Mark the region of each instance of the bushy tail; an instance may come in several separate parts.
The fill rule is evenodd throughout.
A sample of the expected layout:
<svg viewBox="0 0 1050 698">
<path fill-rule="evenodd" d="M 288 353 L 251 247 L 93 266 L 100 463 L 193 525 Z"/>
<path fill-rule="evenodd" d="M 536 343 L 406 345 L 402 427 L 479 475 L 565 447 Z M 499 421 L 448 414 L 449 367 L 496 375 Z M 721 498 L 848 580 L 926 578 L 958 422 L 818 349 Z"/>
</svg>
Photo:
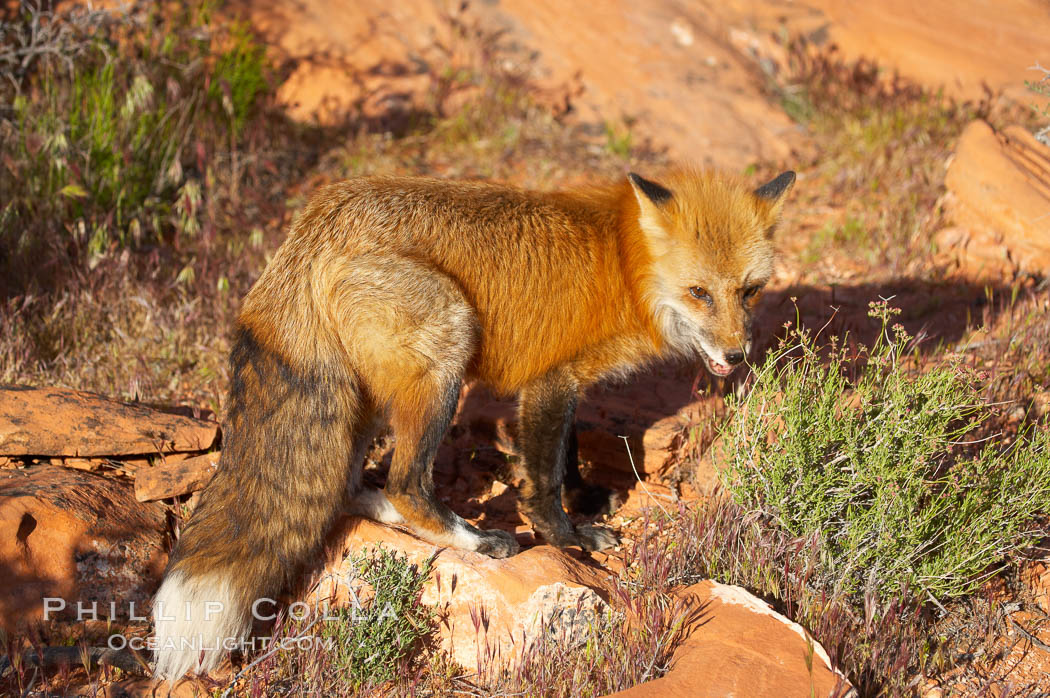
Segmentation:
<svg viewBox="0 0 1050 698">
<path fill-rule="evenodd" d="M 307 370 L 295 365 L 260 344 L 249 329 L 241 327 L 231 356 L 232 384 L 223 449 L 218 470 L 183 530 L 154 603 L 156 677 L 174 681 L 189 672 L 213 671 L 228 652 L 250 633 L 254 617 L 273 615 L 277 608 L 265 599 L 279 595 L 319 552 L 325 535 L 344 502 L 350 469 L 358 466 L 369 437 L 363 433 L 362 405 L 356 385 L 344 367 L 316 362 Z"/>
</svg>

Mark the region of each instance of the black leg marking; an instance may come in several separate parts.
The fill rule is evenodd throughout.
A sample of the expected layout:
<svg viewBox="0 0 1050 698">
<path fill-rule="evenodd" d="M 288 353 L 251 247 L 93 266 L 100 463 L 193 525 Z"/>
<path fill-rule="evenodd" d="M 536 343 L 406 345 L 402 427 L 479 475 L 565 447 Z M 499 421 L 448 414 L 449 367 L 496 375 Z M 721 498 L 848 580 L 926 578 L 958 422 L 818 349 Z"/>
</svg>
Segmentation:
<svg viewBox="0 0 1050 698">
<path fill-rule="evenodd" d="M 612 513 L 619 505 L 619 498 L 616 492 L 603 486 L 587 483 L 582 477 L 579 467 L 577 427 L 573 422 L 566 445 L 564 486 L 563 499 L 568 509 L 576 514 L 591 517 Z"/>
<path fill-rule="evenodd" d="M 585 484 L 579 469 L 578 446 L 578 432 L 574 421 L 573 420 L 565 446 L 565 463 L 566 469 L 564 481 L 565 488 L 569 490 L 582 488 Z"/>
<path fill-rule="evenodd" d="M 599 550 L 616 544 L 616 537 L 608 530 L 592 527 L 574 527 L 562 507 L 562 493 L 569 457 L 575 454 L 573 429 L 576 404 L 576 385 L 565 376 L 556 374 L 540 380 L 522 391 L 519 423 L 521 450 L 524 457 L 524 485 L 522 493 L 522 507 L 536 529 L 549 543 L 561 547 L 577 545 L 587 550 Z M 574 478 L 580 481 L 577 461 L 574 465 Z"/>
</svg>

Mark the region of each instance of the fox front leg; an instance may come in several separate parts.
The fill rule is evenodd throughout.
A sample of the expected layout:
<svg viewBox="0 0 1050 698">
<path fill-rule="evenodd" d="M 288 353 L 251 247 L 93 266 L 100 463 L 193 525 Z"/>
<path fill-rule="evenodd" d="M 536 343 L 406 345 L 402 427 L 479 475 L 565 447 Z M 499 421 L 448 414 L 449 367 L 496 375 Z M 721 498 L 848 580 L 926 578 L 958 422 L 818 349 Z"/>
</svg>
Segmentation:
<svg viewBox="0 0 1050 698">
<path fill-rule="evenodd" d="M 553 372 L 527 386 L 521 393 L 519 403 L 519 447 L 524 459 L 524 483 L 522 491 L 521 508 L 536 529 L 550 544 L 560 547 L 577 546 L 589 551 L 601 550 L 616 545 L 618 540 L 615 534 L 607 529 L 594 526 L 574 526 L 562 507 L 562 494 L 574 425 L 578 388 L 576 382 L 563 372 Z"/>
<path fill-rule="evenodd" d="M 563 497 L 566 507 L 574 513 L 589 517 L 613 513 L 622 503 L 618 493 L 608 488 L 585 481 L 582 477 L 579 467 L 577 430 L 574 419 L 567 438 L 565 458 L 566 468 L 564 480 Z"/>
</svg>

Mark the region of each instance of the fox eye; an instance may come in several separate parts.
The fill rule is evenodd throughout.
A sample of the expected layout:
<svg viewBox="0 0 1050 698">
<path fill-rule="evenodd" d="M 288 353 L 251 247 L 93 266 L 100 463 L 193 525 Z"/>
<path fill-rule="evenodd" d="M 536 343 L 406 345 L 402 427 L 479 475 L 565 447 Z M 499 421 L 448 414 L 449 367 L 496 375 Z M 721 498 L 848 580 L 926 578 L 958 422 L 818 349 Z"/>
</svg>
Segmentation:
<svg viewBox="0 0 1050 698">
<path fill-rule="evenodd" d="M 699 286 L 689 287 L 690 294 L 696 299 L 705 301 L 709 306 L 713 304 L 713 298 L 708 294 L 706 290 Z"/>
<path fill-rule="evenodd" d="M 754 285 L 744 290 L 743 295 L 743 300 L 749 300 L 756 296 L 762 287 L 759 285 Z"/>
</svg>

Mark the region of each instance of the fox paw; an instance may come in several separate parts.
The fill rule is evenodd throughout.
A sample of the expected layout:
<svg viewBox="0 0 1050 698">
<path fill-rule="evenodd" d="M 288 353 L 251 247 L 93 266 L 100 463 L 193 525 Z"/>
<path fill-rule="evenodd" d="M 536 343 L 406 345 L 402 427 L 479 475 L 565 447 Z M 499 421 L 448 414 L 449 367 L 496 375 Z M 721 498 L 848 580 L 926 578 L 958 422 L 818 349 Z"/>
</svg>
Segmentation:
<svg viewBox="0 0 1050 698">
<path fill-rule="evenodd" d="M 598 551 L 614 547 L 619 544 L 619 536 L 611 530 L 603 527 L 587 525 L 581 525 L 576 527 L 576 532 L 577 544 L 585 550 L 589 552 Z"/>
<path fill-rule="evenodd" d="M 494 558 L 505 558 L 519 553 L 520 547 L 513 535 L 507 532 L 499 530 L 483 530 L 477 532 L 478 542 L 475 551 Z"/>
<path fill-rule="evenodd" d="M 567 521 L 564 528 L 552 530 L 546 530 L 539 529 L 540 533 L 547 542 L 559 548 L 574 547 L 579 547 L 588 552 L 598 551 L 613 547 L 619 543 L 619 538 L 614 532 L 604 527 L 585 525 L 573 527 Z"/>
</svg>

